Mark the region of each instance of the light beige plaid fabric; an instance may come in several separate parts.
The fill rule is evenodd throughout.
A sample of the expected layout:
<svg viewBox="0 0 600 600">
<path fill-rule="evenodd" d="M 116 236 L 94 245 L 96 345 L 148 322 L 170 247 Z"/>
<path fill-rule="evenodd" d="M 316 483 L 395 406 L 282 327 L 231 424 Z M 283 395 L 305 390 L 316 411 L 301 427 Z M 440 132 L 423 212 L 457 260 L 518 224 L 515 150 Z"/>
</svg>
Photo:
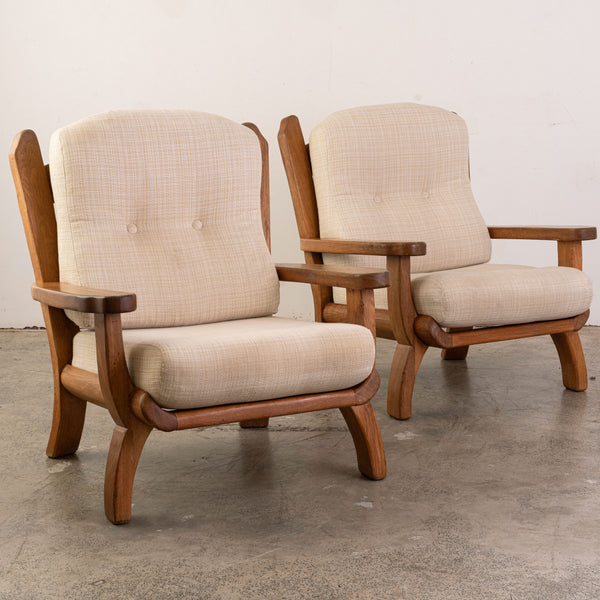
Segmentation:
<svg viewBox="0 0 600 600">
<path fill-rule="evenodd" d="M 390 104 L 344 110 L 330 115 L 311 132 L 310 151 L 319 215 L 321 238 L 390 241 L 426 241 L 428 254 L 412 259 L 414 273 L 453 268 L 486 262 L 490 259 L 491 245 L 488 231 L 471 192 L 468 168 L 468 133 L 464 121 L 453 113 L 438 108 L 414 104 Z M 358 264 L 382 267 L 385 259 L 367 257 L 327 256 L 324 262 L 336 264 Z"/>
<path fill-rule="evenodd" d="M 350 109 L 332 114 L 313 130 L 310 139 L 310 150 L 322 238 L 388 241 L 426 241 L 427 255 L 411 259 L 413 297 L 418 313 L 431 316 L 444 327 L 495 326 L 571 317 L 586 311 L 591 305 L 592 286 L 588 277 L 577 270 L 557 267 L 540 268 L 486 264 L 491 254 L 491 243 L 487 229 L 472 195 L 468 171 L 468 134 L 464 121 L 455 114 L 439 108 L 414 104 L 391 104 Z M 348 264 L 385 268 L 385 257 L 325 255 L 324 262 L 331 264 Z M 378 308 L 387 308 L 387 292 L 375 289 L 375 303 Z M 334 301 L 345 303 L 345 291 L 334 287 Z"/>
<path fill-rule="evenodd" d="M 493 264 L 488 263 L 455 269 L 412 275 L 413 300 L 418 313 L 431 316 L 443 327 L 498 326 L 572 317 L 582 313 L 590 308 L 592 297 L 592 283 L 587 275 L 576 269 L 564 267 L 535 267 Z M 375 290 L 375 303 L 377 308 L 388 309 L 386 290 Z M 345 290 L 335 290 L 336 302 L 345 302 Z"/>
<path fill-rule="evenodd" d="M 260 210 L 261 156 L 258 139 L 250 129 L 220 117 L 192 111 L 110 111 L 59 129 L 51 138 L 50 167 L 57 219 L 61 281 L 79 285 L 137 293 L 138 309 L 123 316 L 123 327 L 168 327 L 274 314 L 279 306 L 279 283 L 263 234 Z M 82 326 L 92 326 L 89 316 L 72 317 Z"/>
<path fill-rule="evenodd" d="M 250 319 L 183 327 L 130 330 L 123 331 L 127 363 L 135 385 L 147 391 L 164 408 L 183 409 L 261 400 L 344 389 L 362 382 L 373 369 L 375 358 L 374 340 L 369 330 L 358 325 L 314 323 L 276 317 Z M 97 373 L 94 333 L 90 331 L 82 331 L 75 336 L 72 365 Z"/>
</svg>

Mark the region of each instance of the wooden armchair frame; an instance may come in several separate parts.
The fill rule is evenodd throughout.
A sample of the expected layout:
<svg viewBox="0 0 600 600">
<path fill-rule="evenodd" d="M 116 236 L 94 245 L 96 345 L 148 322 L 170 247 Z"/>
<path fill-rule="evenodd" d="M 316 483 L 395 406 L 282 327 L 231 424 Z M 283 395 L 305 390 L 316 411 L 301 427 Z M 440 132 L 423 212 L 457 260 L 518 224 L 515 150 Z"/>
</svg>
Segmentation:
<svg viewBox="0 0 600 600">
<path fill-rule="evenodd" d="M 104 490 L 104 504 L 107 518 L 115 524 L 127 523 L 131 517 L 131 503 L 134 475 L 145 441 L 153 428 L 170 431 L 236 422 L 243 427 L 266 427 L 270 417 L 334 408 L 340 409 L 354 441 L 360 471 L 370 479 L 383 479 L 386 474 L 385 457 L 379 429 L 370 401 L 380 385 L 375 368 L 364 382 L 350 389 L 263 401 L 186 410 L 164 410 L 143 390 L 135 388 L 126 365 L 120 314 L 136 310 L 135 294 L 84 288 L 59 282 L 57 229 L 48 167 L 44 165 L 37 138 L 33 131 L 27 129 L 16 136 L 10 152 L 10 162 L 35 275 L 32 297 L 41 303 L 50 347 L 54 378 L 54 410 L 47 455 L 54 458 L 72 454 L 78 449 L 83 427 L 87 402 L 106 408 L 116 423 L 108 454 Z M 316 286 L 337 285 L 348 288 L 347 320 L 368 327 L 375 336 L 375 316 L 373 288 L 389 286 L 388 272 L 373 269 L 333 268 L 320 265 L 277 265 L 279 280 L 311 283 Z M 66 309 L 94 314 L 98 375 L 72 366 L 73 338 L 80 328 L 64 314 Z M 269 183 L 267 142 L 253 124 L 245 123 L 259 137 L 262 153 L 261 209 L 264 233 L 270 250 L 269 219 Z"/>
<path fill-rule="evenodd" d="M 549 334 L 555 345 L 560 359 L 564 386 L 575 391 L 585 390 L 587 386 L 586 366 L 578 332 L 588 319 L 589 311 L 571 318 L 497 327 L 444 329 L 430 316 L 418 314 L 414 305 L 411 287 L 411 257 L 426 254 L 426 244 L 421 241 L 372 242 L 320 239 L 318 212 L 310 160 L 309 146 L 305 142 L 298 118 L 293 115 L 282 120 L 278 136 L 279 145 L 292 197 L 300 238 L 300 244 L 308 264 L 318 265 L 323 263 L 322 253 L 386 256 L 386 267 L 390 275 L 390 286 L 388 290 L 388 310 L 376 309 L 375 314 L 377 336 L 394 340 L 398 343 L 393 358 L 387 395 L 387 410 L 390 415 L 399 419 L 407 419 L 411 416 L 414 382 L 424 354 L 429 346 L 441 348 L 443 359 L 465 359 L 470 345 Z M 558 248 L 558 265 L 582 269 L 582 241 L 596 239 L 596 227 L 488 227 L 490 237 L 497 239 L 555 240 Z M 332 287 L 312 285 L 316 321 L 341 322 L 346 318 L 347 306 L 333 302 Z"/>
</svg>

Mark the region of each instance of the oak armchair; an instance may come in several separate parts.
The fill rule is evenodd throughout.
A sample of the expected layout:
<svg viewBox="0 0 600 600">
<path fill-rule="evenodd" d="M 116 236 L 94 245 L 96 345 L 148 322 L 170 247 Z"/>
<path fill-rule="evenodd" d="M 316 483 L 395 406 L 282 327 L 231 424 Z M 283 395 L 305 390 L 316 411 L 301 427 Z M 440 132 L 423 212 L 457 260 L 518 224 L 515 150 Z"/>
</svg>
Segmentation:
<svg viewBox="0 0 600 600">
<path fill-rule="evenodd" d="M 360 471 L 371 480 L 386 477 L 385 458 L 379 429 L 370 401 L 380 384 L 375 364 L 373 288 L 390 284 L 388 274 L 380 269 L 310 265 L 273 265 L 269 245 L 269 201 L 267 143 L 254 124 L 239 125 L 221 117 L 190 111 L 117 111 L 97 115 L 58 130 L 51 139 L 49 168 L 44 165 L 35 133 L 27 130 L 16 136 L 9 156 L 35 274 L 32 297 L 41 303 L 50 345 L 54 377 L 54 413 L 47 455 L 56 458 L 76 452 L 80 442 L 87 401 L 107 409 L 115 422 L 106 465 L 104 496 L 106 518 L 116 524 L 130 521 L 133 478 L 145 441 L 153 428 L 169 431 L 234 422 L 244 427 L 266 427 L 270 417 L 339 407 L 353 436 Z M 319 324 L 277 317 L 280 279 L 348 288 L 348 319 L 357 324 Z"/>
<path fill-rule="evenodd" d="M 297 116 L 283 118 L 278 137 L 295 211 L 301 246 L 308 264 L 355 265 L 387 268 L 392 279 L 389 289 L 375 292 L 377 336 L 397 340 L 388 389 L 388 413 L 398 419 L 410 418 L 414 381 L 424 353 L 431 346 L 441 348 L 444 359 L 465 359 L 469 345 L 550 334 L 560 357 L 564 386 L 575 391 L 586 390 L 587 380 L 585 361 L 578 333 L 588 318 L 593 288 L 588 277 L 582 273 L 582 241 L 596 238 L 596 227 L 486 227 L 470 188 L 468 137 L 465 123 L 457 114 L 438 108 L 414 104 L 392 104 L 343 110 L 329 116 L 313 130 L 307 146 Z M 514 265 L 490 264 L 492 238 L 555 240 L 558 247 L 558 267 L 537 268 Z M 342 290 L 326 286 L 312 286 L 316 320 L 326 322 L 344 321 L 347 310 Z"/>
</svg>

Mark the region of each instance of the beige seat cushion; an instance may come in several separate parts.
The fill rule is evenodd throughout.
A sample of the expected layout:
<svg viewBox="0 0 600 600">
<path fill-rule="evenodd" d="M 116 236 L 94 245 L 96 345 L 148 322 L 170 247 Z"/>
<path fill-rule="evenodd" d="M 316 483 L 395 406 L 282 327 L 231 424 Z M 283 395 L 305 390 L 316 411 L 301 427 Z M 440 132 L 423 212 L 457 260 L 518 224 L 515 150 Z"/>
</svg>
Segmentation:
<svg viewBox="0 0 600 600">
<path fill-rule="evenodd" d="M 90 117 L 56 131 L 52 136 L 49 161 L 57 221 L 61 281 L 89 287 L 137 293 L 138 309 L 122 316 L 124 328 L 167 327 L 270 315 L 278 311 L 279 282 L 263 234 L 260 207 L 262 160 L 258 138 L 251 129 L 218 116 L 192 111 L 154 110 L 114 111 Z M 80 326 L 92 327 L 89 315 L 70 315 Z"/>
<path fill-rule="evenodd" d="M 158 404 L 168 409 L 184 409 L 261 400 L 344 389 L 362 382 L 372 371 L 375 359 L 374 341 L 369 329 L 356 325 L 315 323 L 275 317 L 264 317 L 251 319 L 173 328 L 127 330 L 123 332 L 127 363 L 135 385 L 151 394 Z M 94 332 L 82 331 L 75 336 L 73 365 L 97 373 Z"/>
<path fill-rule="evenodd" d="M 464 120 L 455 114 L 439 108 L 414 104 L 390 104 L 349 109 L 331 114 L 310 133 L 310 152 L 322 238 L 374 241 L 426 241 L 428 253 L 411 261 L 413 272 L 429 272 L 488 262 L 491 254 L 491 243 L 487 228 L 473 198 L 469 176 L 468 132 Z M 351 264 L 380 267 L 384 265 L 384 258 L 325 255 L 325 262 L 331 264 Z"/>
<path fill-rule="evenodd" d="M 485 264 L 430 273 L 414 274 L 412 278 L 413 299 L 418 313 L 431 316 L 443 327 L 497 326 L 573 317 L 589 309 L 592 298 L 592 284 L 588 276 L 576 269 L 564 267 L 533 267 L 512 265 Z M 388 309 L 386 290 L 375 290 L 375 303 L 377 308 Z M 335 289 L 334 298 L 339 302 L 345 302 L 345 293 Z"/>
</svg>

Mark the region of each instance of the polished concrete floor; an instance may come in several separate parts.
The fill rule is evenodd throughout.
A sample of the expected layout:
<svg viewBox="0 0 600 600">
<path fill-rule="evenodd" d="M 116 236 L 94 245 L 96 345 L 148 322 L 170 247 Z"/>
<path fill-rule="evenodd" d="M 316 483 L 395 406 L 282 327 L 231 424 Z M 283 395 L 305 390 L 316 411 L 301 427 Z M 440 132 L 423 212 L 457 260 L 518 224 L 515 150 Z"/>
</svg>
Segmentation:
<svg viewBox="0 0 600 600">
<path fill-rule="evenodd" d="M 587 328 L 581 333 L 588 362 L 589 389 L 583 394 L 563 390 L 559 364 L 550 337 L 473 347 L 466 362 L 441 362 L 439 351 L 429 350 L 416 383 L 413 419 L 401 423 L 385 415 L 385 392 L 393 345 L 381 340 L 377 357 L 383 385 L 374 401 L 387 453 L 388 479 L 370 482 L 358 474 L 351 439 L 337 411 L 273 419 L 268 430 L 242 430 L 236 425 L 174 433 L 153 432 L 146 445 L 136 476 L 132 523 L 117 528 L 104 519 L 102 500 L 103 471 L 112 427 L 107 413 L 91 405 L 78 455 L 55 461 L 44 456 L 51 415 L 51 377 L 45 332 L 0 332 L 0 598 L 5 599 L 296 599 L 593 600 L 600 596 L 600 328 Z"/>
</svg>

